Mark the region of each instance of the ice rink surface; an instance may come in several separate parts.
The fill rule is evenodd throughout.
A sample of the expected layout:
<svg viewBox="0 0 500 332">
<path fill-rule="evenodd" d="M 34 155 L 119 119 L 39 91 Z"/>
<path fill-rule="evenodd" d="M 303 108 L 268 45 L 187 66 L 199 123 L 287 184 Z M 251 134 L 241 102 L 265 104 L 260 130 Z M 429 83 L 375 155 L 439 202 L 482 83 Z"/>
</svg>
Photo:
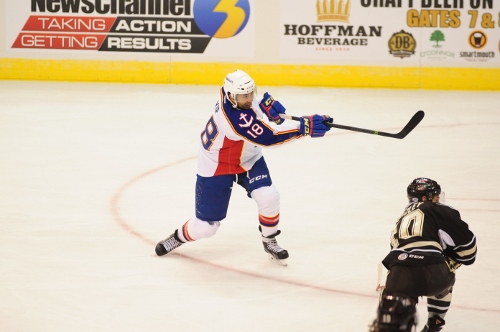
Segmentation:
<svg viewBox="0 0 500 332">
<path fill-rule="evenodd" d="M 269 262 L 260 242 L 256 205 L 239 186 L 234 188 L 228 215 L 215 237 L 184 245 L 168 256 L 156 257 L 153 246 L 193 215 L 197 142 L 217 99 L 219 86 L 202 86 L 0 81 L 0 331 L 196 331 L 223 332 L 284 331 L 319 331 L 366 332 L 377 308 L 377 270 L 379 261 L 388 253 L 390 230 L 406 205 L 406 186 L 416 177 L 431 177 L 439 182 L 446 194 L 446 203 L 458 209 L 478 239 L 478 255 L 476 264 L 459 268 L 452 303 L 443 332 L 497 332 L 500 328 L 500 265 L 498 257 L 500 238 L 500 92 L 486 92 L 276 87 L 259 86 L 259 96 L 268 91 L 285 105 L 289 115 L 329 114 L 340 124 L 397 133 L 419 109 L 427 113 L 420 125 L 403 140 L 333 129 L 321 139 L 303 138 L 289 145 L 263 150 L 274 182 L 281 194 L 281 216 L 279 244 L 291 253 L 287 268 Z M 418 305 L 420 331 L 426 320 L 425 298 Z"/>
</svg>

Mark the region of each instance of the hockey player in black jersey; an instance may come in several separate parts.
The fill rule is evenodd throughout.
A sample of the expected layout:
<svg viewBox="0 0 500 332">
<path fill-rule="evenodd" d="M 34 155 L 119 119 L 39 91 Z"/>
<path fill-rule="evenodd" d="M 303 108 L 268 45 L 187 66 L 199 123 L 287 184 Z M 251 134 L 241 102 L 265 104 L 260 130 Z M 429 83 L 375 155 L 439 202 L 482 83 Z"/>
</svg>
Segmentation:
<svg viewBox="0 0 500 332">
<path fill-rule="evenodd" d="M 440 331 L 445 323 L 444 318 L 451 302 L 452 290 L 455 280 L 455 270 L 462 265 L 470 265 L 474 263 L 477 251 L 475 235 L 469 230 L 468 224 L 462 220 L 459 212 L 451 207 L 440 203 L 441 188 L 436 181 L 426 178 L 416 178 L 410 184 L 407 189 L 409 204 L 397 222 L 391 234 L 391 251 L 384 259 L 382 263 L 388 270 L 385 288 L 381 294 L 379 306 L 377 312 L 377 318 L 370 327 L 371 332 L 415 331 L 417 323 L 416 306 L 419 296 L 426 296 L 428 305 L 428 320 L 422 332 L 429 332 Z"/>
</svg>

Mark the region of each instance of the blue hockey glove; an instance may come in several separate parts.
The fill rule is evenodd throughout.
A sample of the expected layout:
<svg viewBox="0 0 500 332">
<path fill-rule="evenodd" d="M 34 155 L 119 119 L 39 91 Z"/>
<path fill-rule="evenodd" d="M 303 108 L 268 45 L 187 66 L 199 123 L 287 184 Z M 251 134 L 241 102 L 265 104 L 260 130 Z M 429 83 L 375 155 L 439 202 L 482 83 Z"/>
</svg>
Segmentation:
<svg viewBox="0 0 500 332">
<path fill-rule="evenodd" d="M 277 101 L 270 95 L 266 92 L 264 95 L 262 100 L 259 104 L 260 109 L 265 113 L 269 120 L 279 124 L 283 123 L 285 121 L 278 114 L 285 114 L 286 110 L 284 106 L 278 101 Z"/>
<path fill-rule="evenodd" d="M 323 137 L 328 130 L 332 129 L 324 123 L 333 123 L 333 119 L 327 115 L 320 115 L 316 114 L 311 116 L 303 116 L 299 118 L 300 122 L 300 126 L 299 130 L 302 135 L 309 136 L 314 137 L 312 138 L 319 137 Z"/>
</svg>

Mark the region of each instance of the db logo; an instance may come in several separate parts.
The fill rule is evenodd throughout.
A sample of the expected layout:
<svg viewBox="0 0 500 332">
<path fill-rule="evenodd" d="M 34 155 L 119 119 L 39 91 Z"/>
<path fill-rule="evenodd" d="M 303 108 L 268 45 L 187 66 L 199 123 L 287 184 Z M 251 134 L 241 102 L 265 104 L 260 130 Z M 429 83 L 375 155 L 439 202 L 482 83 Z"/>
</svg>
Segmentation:
<svg viewBox="0 0 500 332">
<path fill-rule="evenodd" d="M 412 34 L 403 30 L 400 31 L 395 33 L 394 32 L 388 42 L 389 49 L 389 53 L 393 55 L 394 57 L 398 57 L 402 59 L 409 57 L 415 54 L 416 45 L 416 41 Z"/>
</svg>

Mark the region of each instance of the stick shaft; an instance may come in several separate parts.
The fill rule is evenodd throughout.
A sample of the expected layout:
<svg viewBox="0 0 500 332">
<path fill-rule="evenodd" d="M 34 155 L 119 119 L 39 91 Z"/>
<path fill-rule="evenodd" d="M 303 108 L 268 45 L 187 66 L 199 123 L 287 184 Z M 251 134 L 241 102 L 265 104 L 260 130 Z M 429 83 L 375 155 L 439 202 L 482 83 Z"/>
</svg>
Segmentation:
<svg viewBox="0 0 500 332">
<path fill-rule="evenodd" d="M 396 138 L 401 139 L 407 136 L 420 122 L 424 118 L 425 113 L 421 110 L 416 113 L 413 116 L 403 129 L 399 133 L 395 134 L 390 133 L 381 131 L 374 130 L 355 127 L 332 123 L 325 123 L 327 126 L 340 129 L 359 132 L 381 136 Z M 280 118 L 287 119 L 298 121 L 300 120 L 300 117 L 287 115 L 285 114 L 280 114 Z"/>
</svg>

